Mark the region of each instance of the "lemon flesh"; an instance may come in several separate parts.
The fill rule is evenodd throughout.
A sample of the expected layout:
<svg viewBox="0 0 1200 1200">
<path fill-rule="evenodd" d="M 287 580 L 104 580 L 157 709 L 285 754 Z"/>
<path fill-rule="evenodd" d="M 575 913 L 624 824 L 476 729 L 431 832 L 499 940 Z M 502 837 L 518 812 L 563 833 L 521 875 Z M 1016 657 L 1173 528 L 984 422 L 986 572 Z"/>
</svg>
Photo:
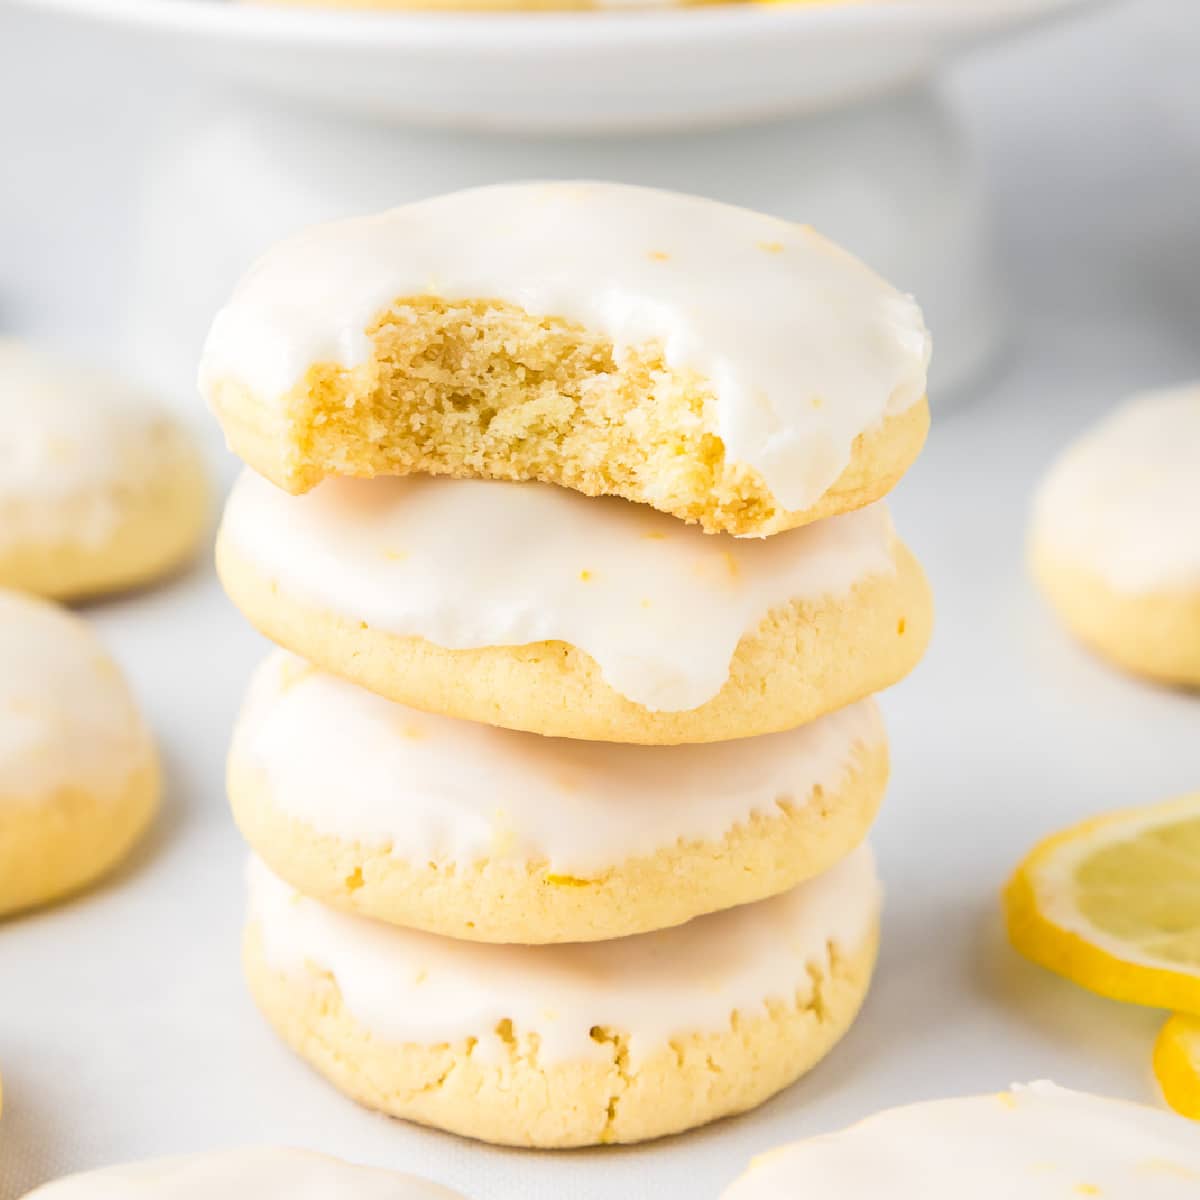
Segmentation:
<svg viewBox="0 0 1200 1200">
<path fill-rule="evenodd" d="M 1038 845 L 1018 868 L 1003 894 L 1009 933 L 1015 947 L 1032 960 L 1096 992 L 1119 1000 L 1200 1014 L 1200 794 L 1167 803 L 1103 816 L 1055 835 Z"/>
</svg>

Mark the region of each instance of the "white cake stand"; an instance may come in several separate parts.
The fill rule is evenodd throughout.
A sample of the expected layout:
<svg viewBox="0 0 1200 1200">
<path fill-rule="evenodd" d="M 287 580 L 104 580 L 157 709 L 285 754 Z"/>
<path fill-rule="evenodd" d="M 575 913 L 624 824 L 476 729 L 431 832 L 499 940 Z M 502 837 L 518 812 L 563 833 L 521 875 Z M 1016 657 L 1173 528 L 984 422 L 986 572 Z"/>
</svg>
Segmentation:
<svg viewBox="0 0 1200 1200">
<path fill-rule="evenodd" d="M 149 172 L 127 338 L 130 356 L 145 373 L 175 391 L 190 376 L 210 317 L 253 256 L 282 234 L 315 221 L 377 209 L 452 188 L 502 179 L 569 177 L 611 178 L 703 193 L 809 222 L 852 249 L 900 286 L 919 295 L 935 338 L 934 403 L 970 380 L 996 348 L 1002 325 L 988 246 L 983 199 L 970 154 L 930 80 L 944 59 L 985 39 L 1078 7 L 1086 0 L 920 0 L 557 14 L 371 13 L 263 7 L 217 0 L 19 0 L 33 8 L 118 27 L 156 53 L 174 55 L 238 86 L 221 88 L 222 102 L 173 142 Z"/>
</svg>

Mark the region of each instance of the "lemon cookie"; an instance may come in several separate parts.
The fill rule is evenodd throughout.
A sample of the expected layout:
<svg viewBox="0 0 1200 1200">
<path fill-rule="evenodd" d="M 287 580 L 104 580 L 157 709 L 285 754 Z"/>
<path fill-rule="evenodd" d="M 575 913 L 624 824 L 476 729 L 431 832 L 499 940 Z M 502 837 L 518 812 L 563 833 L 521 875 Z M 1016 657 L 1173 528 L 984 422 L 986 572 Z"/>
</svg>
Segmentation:
<svg viewBox="0 0 1200 1200">
<path fill-rule="evenodd" d="M 779 896 L 705 917 L 671 929 L 608 941 L 550 946 L 483 945 L 394 927 L 329 908 L 295 891 L 254 861 L 244 959 L 252 991 L 263 1012 L 288 1043 L 343 1091 L 370 1108 L 486 1141 L 548 1148 L 637 1141 L 673 1133 L 755 1106 L 811 1068 L 848 1029 L 867 990 L 876 950 L 880 896 L 871 853 L 864 845 L 823 875 Z"/>
<path fill-rule="evenodd" d="M 836 1197 L 840 1200 L 949 1200 L 960 1197 L 984 1200 L 1063 1200 L 1094 1197 L 1106 1200 L 1192 1200 L 1200 1191 L 1200 1138 L 1186 1120 L 1151 1108 L 1062 1089 L 1042 1081 L 994 1095 L 920 1103 L 883 1112 L 843 1131 L 798 1142 L 756 1158 L 747 1172 L 723 1192 L 722 1200 L 783 1200 Z"/>
<path fill-rule="evenodd" d="M 1070 447 L 1052 467 L 1036 499 L 1031 538 L 1031 558 L 1036 579 L 1064 622 L 1081 640 L 1125 669 L 1168 682 L 1200 688 L 1200 384 L 1136 396 Z"/>
<path fill-rule="evenodd" d="M 416 712 L 278 653 L 260 667 L 245 704 L 230 756 L 229 791 L 239 827 L 262 858 L 305 895 L 393 923 L 472 940 L 534 943 L 607 939 L 681 923 L 703 913 L 771 896 L 827 869 L 859 843 L 876 813 L 887 777 L 887 743 L 875 704 L 866 700 L 794 731 L 736 742 L 674 747 L 627 746 L 542 737 Z"/>
<path fill-rule="evenodd" d="M 457 1193 L 419 1177 L 357 1166 L 320 1154 L 283 1148 L 249 1148 L 152 1160 L 103 1168 L 70 1176 L 35 1189 L 25 1200 L 190 1200 L 214 1200 L 218 1196 L 247 1197 L 256 1200 L 461 1200 Z"/>
<path fill-rule="evenodd" d="M 923 575 L 878 505 L 765 540 L 710 536 L 652 510 L 615 499 L 591 499 L 548 485 L 426 479 L 330 480 L 306 496 L 291 497 L 247 471 L 230 497 L 218 543 L 218 564 L 227 592 L 248 618 L 271 639 L 326 669 L 394 699 L 429 711 L 553 736 L 645 743 L 725 741 L 794 727 L 894 683 L 918 661 L 930 631 L 931 603 Z"/>
<path fill-rule="evenodd" d="M 505 12 L 510 11 L 535 12 L 598 11 L 627 12 L 633 9 L 662 9 L 722 3 L 743 3 L 747 0 L 246 0 L 253 3 L 316 8 L 456 12 Z M 800 3 L 812 3 L 818 0 L 793 0 Z"/>
<path fill-rule="evenodd" d="M 153 743 L 117 668 L 84 624 L 48 602 L 0 589 L 0 915 L 55 899 L 93 880 L 120 860 L 149 822 L 158 802 L 159 776 Z"/>
<path fill-rule="evenodd" d="M 98 594 L 144 584 L 170 571 L 195 550 L 208 519 L 208 489 L 202 461 L 192 440 L 156 401 L 108 373 L 68 365 L 17 341 L 0 339 L 0 584 L 59 598 Z"/>
<path fill-rule="evenodd" d="M 474 189 L 307 231 L 270 251 L 251 269 L 214 322 L 204 351 L 199 380 L 235 451 L 254 468 L 290 492 L 303 492 L 327 476 L 430 473 L 558 483 L 590 495 L 619 495 L 716 531 L 765 535 L 859 507 L 885 494 L 917 456 L 928 426 L 925 386 L 930 344 L 918 307 L 849 255 L 804 226 L 696 197 L 608 183 L 532 183 Z"/>
</svg>

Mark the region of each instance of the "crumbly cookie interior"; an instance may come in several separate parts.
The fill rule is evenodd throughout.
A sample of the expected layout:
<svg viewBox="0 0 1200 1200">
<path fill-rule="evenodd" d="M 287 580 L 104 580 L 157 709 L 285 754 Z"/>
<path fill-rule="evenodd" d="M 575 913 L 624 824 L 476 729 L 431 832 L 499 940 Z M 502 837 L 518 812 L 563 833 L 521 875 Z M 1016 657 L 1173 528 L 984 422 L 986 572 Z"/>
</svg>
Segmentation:
<svg viewBox="0 0 1200 1200">
<path fill-rule="evenodd" d="M 374 349 L 371 361 L 351 371 L 328 364 L 314 366 L 287 402 L 296 458 L 288 468 L 306 487 L 329 474 L 364 476 L 415 472 L 553 482 L 590 495 L 614 494 L 645 503 L 711 530 L 754 532 L 779 514 L 758 472 L 725 462 L 724 445 L 715 431 L 715 398 L 708 380 L 667 367 L 661 345 L 650 343 L 617 354 L 612 344 L 563 319 L 535 317 L 508 303 L 486 300 L 455 302 L 420 296 L 397 301 L 368 330 Z"/>
</svg>

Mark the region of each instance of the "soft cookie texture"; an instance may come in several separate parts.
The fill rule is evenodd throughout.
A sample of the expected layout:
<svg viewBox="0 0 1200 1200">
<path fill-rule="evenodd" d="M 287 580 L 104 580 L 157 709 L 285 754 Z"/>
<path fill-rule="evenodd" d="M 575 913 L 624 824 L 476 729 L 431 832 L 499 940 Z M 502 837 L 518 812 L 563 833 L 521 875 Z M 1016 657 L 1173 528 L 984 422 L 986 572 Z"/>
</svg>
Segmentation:
<svg viewBox="0 0 1200 1200">
<path fill-rule="evenodd" d="M 1081 640 L 1123 668 L 1170 683 L 1200 688 L 1200 384 L 1135 397 L 1066 450 L 1050 471 L 1036 499 L 1031 538 L 1031 559 L 1036 580 L 1064 622 Z"/>
<path fill-rule="evenodd" d="M 589 499 L 549 485 L 419 479 L 331 480 L 303 497 L 290 497 L 248 472 L 232 493 L 218 541 L 218 568 L 233 602 L 266 636 L 325 669 L 414 708 L 552 736 L 655 744 L 729 740 L 793 728 L 896 682 L 918 661 L 928 639 L 933 610 L 924 576 L 879 504 L 765 540 L 710 536 L 647 508 L 614 499 Z"/>
<path fill-rule="evenodd" d="M 1200 1136 L 1186 1120 L 1161 1111 L 1057 1088 L 1047 1083 L 1036 1083 L 999 1094 L 917 1104 L 880 1113 L 846 1130 L 795 1143 L 756 1158 L 747 1172 L 723 1193 L 722 1200 L 940 1200 L 1064 1200 L 1087 1197 L 1105 1200 L 1193 1200 L 1200 1192 Z"/>
<path fill-rule="evenodd" d="M 426 473 L 549 482 L 644 503 L 715 532 L 766 535 L 860 507 L 886 494 L 917 456 L 929 425 L 925 386 L 931 344 L 916 304 L 810 228 L 709 200 L 616 183 L 511 183 L 455 193 L 365 218 L 314 228 L 270 250 L 243 279 L 209 331 L 199 383 L 238 455 L 285 490 L 302 493 L 327 476 Z"/>
<path fill-rule="evenodd" d="M 156 401 L 109 374 L 66 364 L 17 341 L 0 339 L 0 584 L 62 599 L 103 593 L 144 584 L 170 571 L 195 551 L 208 519 L 208 488 L 202 462 L 194 443 Z"/>
<path fill-rule="evenodd" d="M 255 861 L 244 960 L 253 994 L 264 1013 L 290 1045 L 342 1090 L 368 1107 L 486 1141 L 547 1148 L 636 1141 L 674 1133 L 759 1104 L 815 1064 L 848 1029 L 865 994 L 875 956 L 880 895 L 870 851 L 863 846 L 825 874 L 778 897 L 701 918 L 673 929 L 604 942 L 553 946 L 482 945 L 401 929 L 336 911 L 298 894 Z"/>
<path fill-rule="evenodd" d="M 49 602 L 0 590 L 0 915 L 49 901 L 88 884 L 120 860 L 145 828 L 157 807 L 160 777 L 153 744 L 120 673 L 85 625 Z"/>
<path fill-rule="evenodd" d="M 552 739 L 427 714 L 390 702 L 278 652 L 259 669 L 243 709 L 230 757 L 229 792 L 239 827 L 260 856 L 303 894 L 392 923 L 471 940 L 537 943 L 613 938 L 678 924 L 704 913 L 775 895 L 831 867 L 863 839 L 887 783 L 887 744 L 878 710 L 867 700 L 791 732 L 704 746 L 648 747 Z"/>
<path fill-rule="evenodd" d="M 276 1148 L 252 1148 L 159 1159 L 98 1169 L 66 1177 L 36 1189 L 25 1200 L 195 1200 L 244 1200 L 463 1200 L 456 1192 L 414 1176 L 352 1165 L 327 1156 L 299 1150 Z"/>
</svg>

